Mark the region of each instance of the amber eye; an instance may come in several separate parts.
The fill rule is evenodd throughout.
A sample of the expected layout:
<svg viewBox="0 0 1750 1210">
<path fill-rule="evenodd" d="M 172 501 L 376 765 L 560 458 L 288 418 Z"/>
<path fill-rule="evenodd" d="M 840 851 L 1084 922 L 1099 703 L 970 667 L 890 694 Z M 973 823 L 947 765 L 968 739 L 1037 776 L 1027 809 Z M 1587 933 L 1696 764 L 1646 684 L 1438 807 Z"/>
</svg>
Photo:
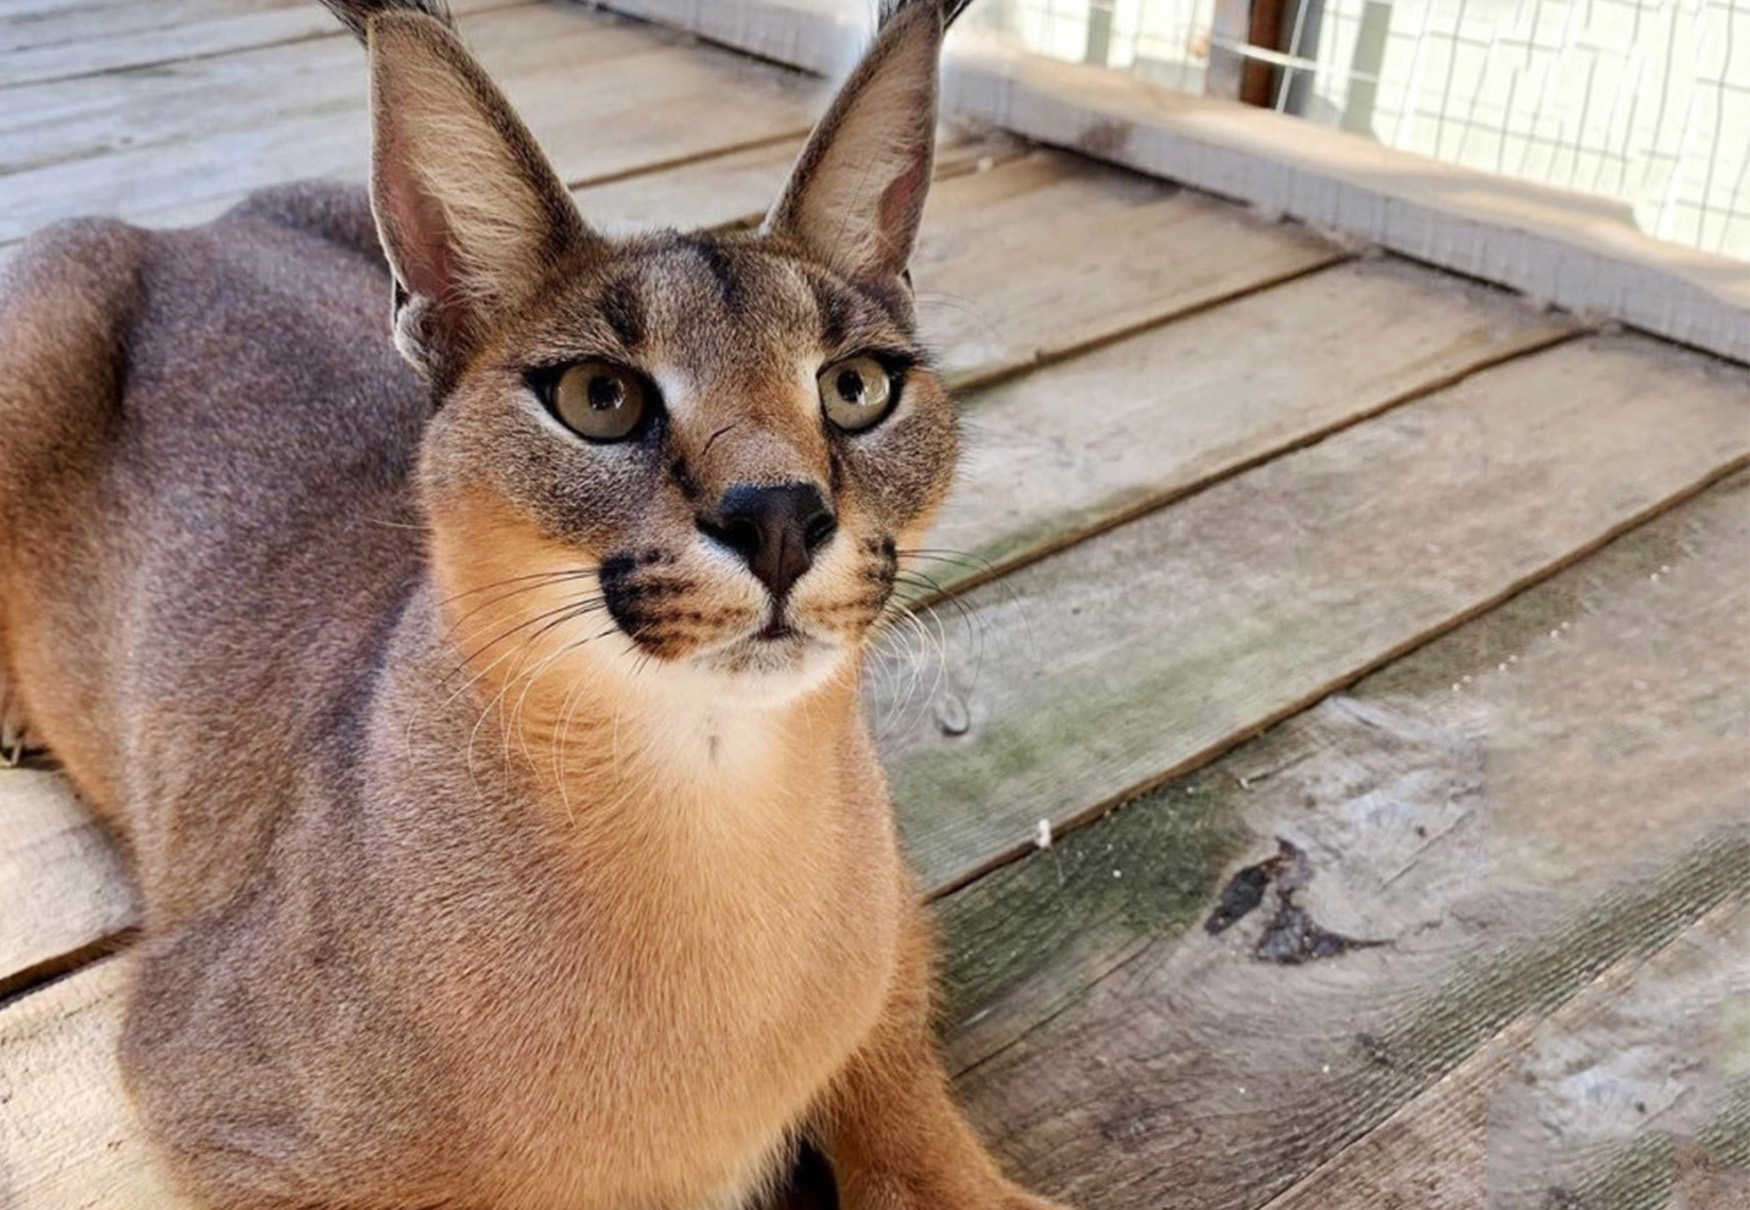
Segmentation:
<svg viewBox="0 0 1750 1210">
<path fill-rule="evenodd" d="M 896 384 L 892 376 L 882 364 L 869 355 L 848 358 L 829 366 L 818 378 L 819 394 L 825 414 L 834 425 L 847 432 L 860 432 L 870 428 L 886 417 L 897 397 Z"/>
<path fill-rule="evenodd" d="M 565 371 L 553 389 L 553 410 L 564 424 L 586 439 L 603 442 L 619 441 L 629 436 L 637 429 L 649 406 L 647 389 L 640 378 L 627 369 L 604 362 L 590 361 L 573 366 Z"/>
</svg>

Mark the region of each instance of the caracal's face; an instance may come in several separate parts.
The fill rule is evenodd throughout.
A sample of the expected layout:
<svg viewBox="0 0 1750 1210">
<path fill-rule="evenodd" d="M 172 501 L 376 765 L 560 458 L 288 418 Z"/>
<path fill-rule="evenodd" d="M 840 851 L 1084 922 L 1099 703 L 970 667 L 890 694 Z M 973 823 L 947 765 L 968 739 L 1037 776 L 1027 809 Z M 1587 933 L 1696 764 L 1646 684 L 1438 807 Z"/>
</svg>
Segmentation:
<svg viewBox="0 0 1750 1210">
<path fill-rule="evenodd" d="M 474 565 L 451 588 L 484 601 L 497 592 L 516 604 L 500 626 L 506 651 L 520 639 L 612 658 L 648 680 L 711 686 L 762 699 L 792 698 L 855 665 L 871 628 L 890 602 L 901 561 L 948 490 L 957 451 L 955 413 L 917 342 L 908 292 L 855 285 L 785 243 L 759 237 L 663 234 L 624 242 L 558 276 L 538 304 L 472 362 L 435 418 L 424 455 L 423 486 L 434 520 L 468 534 L 451 559 Z"/>
</svg>

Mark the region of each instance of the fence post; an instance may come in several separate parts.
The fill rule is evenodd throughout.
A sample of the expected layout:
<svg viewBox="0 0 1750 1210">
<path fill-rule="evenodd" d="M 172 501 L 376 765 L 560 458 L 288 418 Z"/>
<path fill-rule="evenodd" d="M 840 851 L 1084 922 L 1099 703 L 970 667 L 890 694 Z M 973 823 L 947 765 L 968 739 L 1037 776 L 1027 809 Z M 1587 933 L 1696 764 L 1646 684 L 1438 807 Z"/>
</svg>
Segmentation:
<svg viewBox="0 0 1750 1210">
<path fill-rule="evenodd" d="M 1247 44 L 1274 50 L 1280 49 L 1285 0 L 1217 0 L 1214 18 L 1205 93 L 1209 95 L 1237 99 L 1247 104 L 1267 107 L 1273 105 L 1276 68 L 1270 64 L 1248 58 L 1234 47 Z"/>
</svg>

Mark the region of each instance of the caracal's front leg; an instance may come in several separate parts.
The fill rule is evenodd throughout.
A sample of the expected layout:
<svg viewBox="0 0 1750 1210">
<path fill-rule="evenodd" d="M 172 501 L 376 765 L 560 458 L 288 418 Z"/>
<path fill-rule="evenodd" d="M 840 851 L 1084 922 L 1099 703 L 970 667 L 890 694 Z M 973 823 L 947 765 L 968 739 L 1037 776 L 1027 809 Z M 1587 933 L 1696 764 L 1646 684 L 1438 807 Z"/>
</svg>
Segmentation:
<svg viewBox="0 0 1750 1210">
<path fill-rule="evenodd" d="M 914 911 L 906 931 L 899 969 L 881 1022 L 836 1080 L 814 1130 L 815 1140 L 834 1167 L 844 1210 L 1061 1210 L 1065 1208 L 1029 1194 L 1004 1177 L 957 1107 L 931 1031 L 931 940 L 921 912 Z"/>
</svg>

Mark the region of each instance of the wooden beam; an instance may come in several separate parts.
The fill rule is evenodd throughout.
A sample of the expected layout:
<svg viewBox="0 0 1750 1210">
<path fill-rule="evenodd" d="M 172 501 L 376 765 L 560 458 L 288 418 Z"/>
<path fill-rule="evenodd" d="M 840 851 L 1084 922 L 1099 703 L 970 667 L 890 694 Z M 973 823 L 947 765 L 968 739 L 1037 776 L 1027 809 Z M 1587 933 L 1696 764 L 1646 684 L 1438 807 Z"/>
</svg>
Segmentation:
<svg viewBox="0 0 1750 1210">
<path fill-rule="evenodd" d="M 1285 0 L 1252 0 L 1246 41 L 1250 46 L 1279 51 L 1286 49 L 1283 45 Z M 1245 62 L 1239 99 L 1243 104 L 1268 108 L 1274 105 L 1280 69 L 1265 61 L 1250 58 Z"/>
<path fill-rule="evenodd" d="M 1576 313 L 1614 318 L 1654 334 L 1741 361 L 1750 361 L 1750 276 L 1741 262 L 1652 239 L 1637 230 L 1625 205 L 1448 165 L 1285 115 L 1157 89 L 1112 73 L 1033 58 L 988 40 L 963 39 L 945 88 L 950 109 L 1035 138 L 1262 207 L 1426 262 L 1516 289 Z"/>
</svg>

